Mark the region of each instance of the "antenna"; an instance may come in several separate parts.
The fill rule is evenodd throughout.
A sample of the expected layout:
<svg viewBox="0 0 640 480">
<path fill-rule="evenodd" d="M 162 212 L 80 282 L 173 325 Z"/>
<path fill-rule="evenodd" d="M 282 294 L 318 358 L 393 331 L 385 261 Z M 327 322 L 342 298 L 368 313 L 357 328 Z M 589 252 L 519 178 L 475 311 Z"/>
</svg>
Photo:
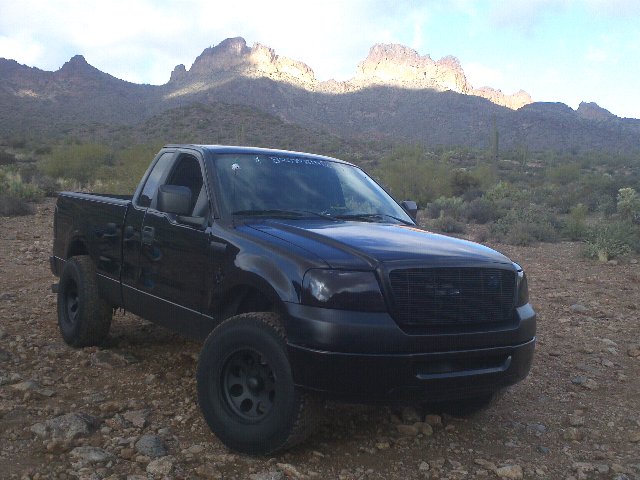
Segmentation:
<svg viewBox="0 0 640 480">
<path fill-rule="evenodd" d="M 237 172 L 240 168 L 239 164 L 234 162 L 231 167 L 234 173 L 233 191 L 232 206 L 232 215 L 231 228 L 235 228 L 235 223 L 236 201 L 236 192 L 237 176 Z"/>
</svg>

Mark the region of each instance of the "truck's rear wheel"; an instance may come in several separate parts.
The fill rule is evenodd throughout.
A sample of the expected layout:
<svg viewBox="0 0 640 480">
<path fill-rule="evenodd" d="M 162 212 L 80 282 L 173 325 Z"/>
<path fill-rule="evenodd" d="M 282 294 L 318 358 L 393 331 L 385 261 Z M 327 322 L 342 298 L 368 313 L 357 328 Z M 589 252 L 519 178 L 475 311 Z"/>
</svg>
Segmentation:
<svg viewBox="0 0 640 480">
<path fill-rule="evenodd" d="M 57 301 L 58 322 L 61 334 L 66 343 L 74 347 L 82 347 L 99 345 L 107 338 L 112 318 L 112 307 L 99 296 L 96 280 L 96 271 L 89 256 L 73 256 L 66 264 L 60 277 Z"/>
<path fill-rule="evenodd" d="M 312 430 L 317 416 L 315 400 L 295 387 L 287 354 L 285 336 L 277 315 L 272 313 L 249 313 L 232 317 L 221 324 L 208 336 L 200 355 L 197 376 L 200 406 L 205 420 L 218 439 L 233 450 L 250 455 L 264 455 L 292 447 L 305 439 Z"/>
</svg>

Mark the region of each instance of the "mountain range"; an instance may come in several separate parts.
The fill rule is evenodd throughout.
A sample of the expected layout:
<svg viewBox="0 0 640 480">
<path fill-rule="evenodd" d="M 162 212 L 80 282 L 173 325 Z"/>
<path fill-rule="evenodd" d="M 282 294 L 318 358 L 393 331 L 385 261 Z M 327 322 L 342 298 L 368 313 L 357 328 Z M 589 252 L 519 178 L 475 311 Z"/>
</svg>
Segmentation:
<svg viewBox="0 0 640 480">
<path fill-rule="evenodd" d="M 458 60 L 450 55 L 436 61 L 402 45 L 377 44 L 372 47 L 367 58 L 359 63 L 354 77 L 346 81 L 317 81 L 312 69 L 304 63 L 278 55 L 272 48 L 256 43 L 250 48 L 242 38 L 231 38 L 203 51 L 188 70 L 184 65 L 177 65 L 165 85 L 140 85 L 121 80 L 90 66 L 82 56 L 76 55 L 54 73 L 26 66 L 9 59 L 0 58 L 0 140 L 15 137 L 38 136 L 60 139 L 77 124 L 135 125 L 167 110 L 196 103 L 245 105 L 278 117 L 284 121 L 346 137 L 397 142 L 461 145 L 485 149 L 496 129 L 502 148 L 525 146 L 532 150 L 639 152 L 640 148 L 640 120 L 620 118 L 592 103 L 582 103 L 576 111 L 564 104 L 536 102 L 524 91 L 509 96 L 487 86 L 476 90 L 470 85 Z"/>
</svg>

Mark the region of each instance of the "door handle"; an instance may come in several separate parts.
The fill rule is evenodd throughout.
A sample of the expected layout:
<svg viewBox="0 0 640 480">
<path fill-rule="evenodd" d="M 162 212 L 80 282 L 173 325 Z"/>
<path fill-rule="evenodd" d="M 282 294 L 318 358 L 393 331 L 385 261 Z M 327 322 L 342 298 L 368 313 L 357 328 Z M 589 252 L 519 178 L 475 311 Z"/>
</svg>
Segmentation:
<svg viewBox="0 0 640 480">
<path fill-rule="evenodd" d="M 141 243 L 144 245 L 152 245 L 154 240 L 155 230 L 153 227 L 145 226 L 142 231 L 142 236 Z"/>
</svg>

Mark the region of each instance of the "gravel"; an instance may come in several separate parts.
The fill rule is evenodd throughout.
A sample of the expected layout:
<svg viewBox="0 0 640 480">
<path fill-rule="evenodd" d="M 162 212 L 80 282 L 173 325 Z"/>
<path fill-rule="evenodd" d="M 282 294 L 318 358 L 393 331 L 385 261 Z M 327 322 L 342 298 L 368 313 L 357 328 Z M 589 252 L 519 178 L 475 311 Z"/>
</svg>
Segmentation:
<svg viewBox="0 0 640 480">
<path fill-rule="evenodd" d="M 580 256 L 581 244 L 564 242 L 524 247 L 490 244 L 526 268 L 531 290 L 531 301 L 538 314 L 538 340 L 533 368 L 527 379 L 510 389 L 493 407 L 471 418 L 455 418 L 418 406 L 362 406 L 327 403 L 316 433 L 304 444 L 291 451 L 268 457 L 251 458 L 228 451 L 209 431 L 199 411 L 194 376 L 200 345 L 124 312 L 115 314 L 109 340 L 104 346 L 74 350 L 63 344 L 57 329 L 55 298 L 49 287 L 57 280 L 48 271 L 53 203 L 39 204 L 33 217 L 2 218 L 3 236 L 0 246 L 0 462 L 3 479 L 56 480 L 95 479 L 123 480 L 182 479 L 321 479 L 325 480 L 400 479 L 640 479 L 640 321 L 640 263 L 622 259 L 614 265 L 587 261 Z"/>
</svg>

